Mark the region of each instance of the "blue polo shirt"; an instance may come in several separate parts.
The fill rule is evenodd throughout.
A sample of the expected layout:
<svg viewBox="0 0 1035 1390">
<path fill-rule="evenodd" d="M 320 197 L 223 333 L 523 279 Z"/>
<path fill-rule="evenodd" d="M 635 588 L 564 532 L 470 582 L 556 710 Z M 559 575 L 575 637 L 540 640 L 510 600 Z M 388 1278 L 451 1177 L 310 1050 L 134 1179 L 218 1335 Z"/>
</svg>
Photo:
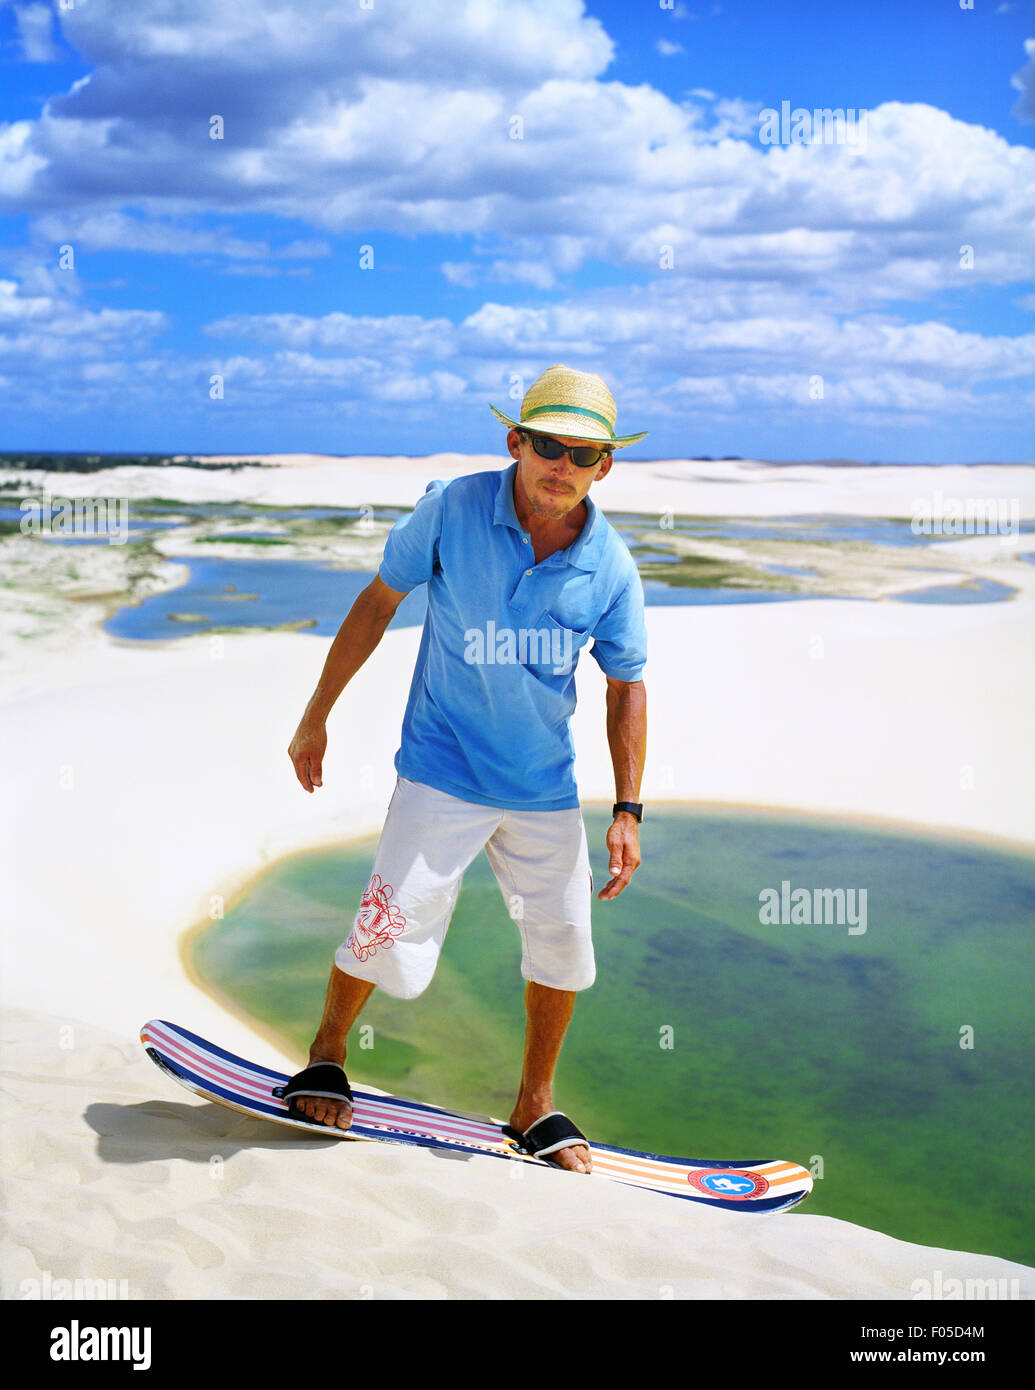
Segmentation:
<svg viewBox="0 0 1035 1390">
<path fill-rule="evenodd" d="M 472 802 L 499 808 L 549 811 L 579 806 L 569 719 L 576 705 L 574 670 L 581 650 L 592 638 L 591 654 L 607 676 L 627 682 L 640 680 L 647 655 L 643 592 L 636 566 L 624 542 L 587 495 L 585 526 L 571 545 L 536 564 L 531 539 L 517 518 L 513 497 L 516 466 L 431 483 L 411 514 L 392 527 L 378 575 L 389 588 L 405 592 L 427 581 L 428 607 L 395 762 L 398 774 Z"/>
</svg>

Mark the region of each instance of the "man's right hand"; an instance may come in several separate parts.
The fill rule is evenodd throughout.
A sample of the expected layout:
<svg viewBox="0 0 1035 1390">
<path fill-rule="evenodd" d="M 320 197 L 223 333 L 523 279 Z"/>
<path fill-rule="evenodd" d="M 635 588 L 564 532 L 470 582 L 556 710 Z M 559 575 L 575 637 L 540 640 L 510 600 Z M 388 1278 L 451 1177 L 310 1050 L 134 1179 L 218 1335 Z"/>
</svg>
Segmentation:
<svg viewBox="0 0 1035 1390">
<path fill-rule="evenodd" d="M 305 790 L 311 793 L 315 787 L 322 786 L 322 763 L 327 744 L 326 726 L 323 722 L 303 718 L 289 746 L 288 753 L 299 781 Z"/>
<path fill-rule="evenodd" d="M 344 688 L 378 645 L 393 615 L 407 594 L 390 588 L 376 575 L 370 583 L 357 597 L 331 645 L 317 689 L 309 703 L 288 749 L 299 783 L 309 793 L 322 784 L 322 763 L 327 744 L 326 718 Z"/>
</svg>

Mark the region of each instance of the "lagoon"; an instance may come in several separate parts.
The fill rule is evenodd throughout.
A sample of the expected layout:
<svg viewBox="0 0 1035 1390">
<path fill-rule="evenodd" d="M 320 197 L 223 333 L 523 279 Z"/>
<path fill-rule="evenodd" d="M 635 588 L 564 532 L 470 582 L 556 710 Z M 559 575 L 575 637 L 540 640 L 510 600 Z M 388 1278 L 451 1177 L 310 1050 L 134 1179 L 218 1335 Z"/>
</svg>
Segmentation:
<svg viewBox="0 0 1035 1390">
<path fill-rule="evenodd" d="M 967 842 L 761 812 L 651 808 L 640 835 L 645 860 L 628 890 L 613 903 L 593 903 L 598 982 L 580 997 L 558 1073 L 557 1101 L 593 1137 L 626 1146 L 701 1158 L 756 1153 L 801 1160 L 818 1176 L 807 1211 L 837 1216 L 906 1240 L 1035 1263 L 1026 1196 L 1032 1134 L 1026 1042 L 1031 932 L 1035 917 L 1035 856 L 990 850 Z M 422 1100 L 507 1117 L 520 1069 L 523 1022 L 518 936 L 483 854 L 467 873 L 437 975 L 420 999 L 400 1003 L 376 992 L 362 1017 L 369 1047 L 354 1041 L 348 1068 L 355 1079 Z M 287 859 L 263 874 L 225 916 L 192 939 L 192 967 L 221 1000 L 261 1023 L 302 1056 L 318 1020 L 334 948 L 347 933 L 368 877 L 375 839 Z M 788 882 L 814 890 L 867 890 L 866 933 L 835 921 L 763 922 L 762 896 Z M 597 886 L 606 879 L 605 812 L 585 810 Z"/>
</svg>

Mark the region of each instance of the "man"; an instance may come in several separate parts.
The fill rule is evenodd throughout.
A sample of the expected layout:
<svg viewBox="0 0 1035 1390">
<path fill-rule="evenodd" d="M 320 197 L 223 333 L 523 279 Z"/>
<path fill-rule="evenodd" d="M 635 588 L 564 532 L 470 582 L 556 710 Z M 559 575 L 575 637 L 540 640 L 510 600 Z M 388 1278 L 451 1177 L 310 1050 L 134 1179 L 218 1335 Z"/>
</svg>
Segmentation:
<svg viewBox="0 0 1035 1390">
<path fill-rule="evenodd" d="M 622 892 L 639 863 L 639 797 L 645 750 L 645 693 L 641 676 L 646 654 L 642 586 L 628 549 L 587 495 L 611 471 L 612 452 L 645 436 L 615 436 L 615 403 L 601 377 L 557 365 L 544 372 L 523 398 L 519 422 L 490 407 L 507 428 L 511 467 L 430 484 L 411 515 L 391 529 L 378 575 L 355 602 L 333 644 L 318 685 L 287 751 L 306 791 L 321 785 L 327 716 L 339 694 L 375 648 L 406 591 L 427 581 L 428 609 L 395 763 L 398 779 L 353 931 L 336 952 L 321 1023 L 310 1051 L 310 1063 L 284 1090 L 298 1114 L 346 1130 L 351 1123 L 351 1095 L 344 1069 L 347 1033 L 377 984 L 396 997 L 416 997 L 432 977 L 465 869 L 483 846 L 520 930 L 527 1020 L 523 1072 L 508 1132 L 526 1149 L 564 1168 L 587 1173 L 592 1165 L 584 1134 L 553 1106 L 553 1074 L 578 991 L 592 985 L 595 972 L 590 931 L 592 879 L 574 774 L 569 720 L 575 705 L 574 664 L 587 641 L 606 678 L 607 734 L 615 773 L 616 803 L 607 838 L 611 878 L 597 896 L 606 902 Z"/>
</svg>

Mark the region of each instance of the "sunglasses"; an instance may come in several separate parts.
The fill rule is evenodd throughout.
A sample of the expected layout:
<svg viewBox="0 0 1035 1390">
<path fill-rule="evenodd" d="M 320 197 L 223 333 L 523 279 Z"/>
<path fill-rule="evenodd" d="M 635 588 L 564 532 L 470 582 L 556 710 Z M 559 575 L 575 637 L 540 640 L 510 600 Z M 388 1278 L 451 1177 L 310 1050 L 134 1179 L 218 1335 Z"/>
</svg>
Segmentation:
<svg viewBox="0 0 1035 1390">
<path fill-rule="evenodd" d="M 553 437 L 522 432 L 531 441 L 534 451 L 542 458 L 553 461 L 567 454 L 576 467 L 587 468 L 595 466 L 608 456 L 611 451 L 590 446 L 576 446 L 569 448 Z"/>
</svg>

